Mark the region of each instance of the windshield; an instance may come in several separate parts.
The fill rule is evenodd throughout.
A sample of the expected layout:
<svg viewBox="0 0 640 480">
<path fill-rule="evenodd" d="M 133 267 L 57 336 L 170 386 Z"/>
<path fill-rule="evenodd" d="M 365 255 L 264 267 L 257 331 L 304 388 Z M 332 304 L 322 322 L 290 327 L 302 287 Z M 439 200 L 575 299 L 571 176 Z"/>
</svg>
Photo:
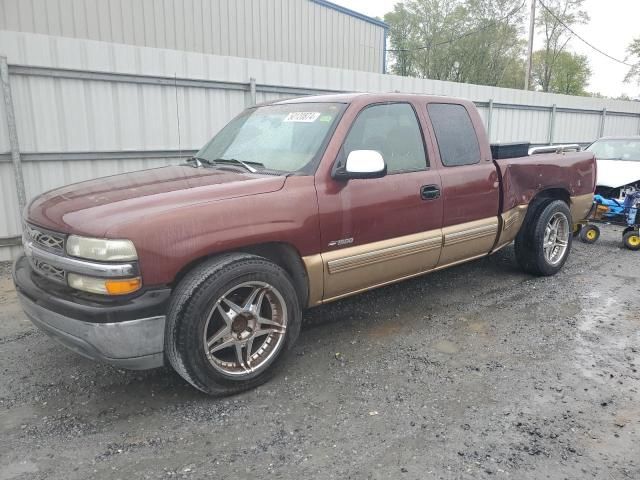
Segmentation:
<svg viewBox="0 0 640 480">
<path fill-rule="evenodd" d="M 254 167 L 258 170 L 265 169 L 286 172 L 294 172 L 302 170 L 311 163 L 319 152 L 325 140 L 344 108 L 344 104 L 324 103 L 297 103 L 293 104 L 270 105 L 247 110 L 228 124 L 206 145 L 196 154 L 197 158 L 213 162 L 224 160 L 238 160 Z"/>
<path fill-rule="evenodd" d="M 640 161 L 640 138 L 636 139 L 605 139 L 597 141 L 587 148 L 587 150 L 593 152 L 596 158 L 600 160 L 615 160 Z"/>
</svg>

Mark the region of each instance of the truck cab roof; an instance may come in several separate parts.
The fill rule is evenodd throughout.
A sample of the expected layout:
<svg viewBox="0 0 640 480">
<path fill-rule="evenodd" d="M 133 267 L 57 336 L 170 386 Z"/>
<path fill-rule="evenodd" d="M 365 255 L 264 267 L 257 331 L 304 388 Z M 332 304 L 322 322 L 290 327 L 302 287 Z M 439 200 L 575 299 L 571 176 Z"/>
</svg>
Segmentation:
<svg viewBox="0 0 640 480">
<path fill-rule="evenodd" d="M 396 93 L 392 92 L 386 93 L 374 93 L 352 92 L 350 93 L 342 93 L 328 94 L 299 97 L 271 102 L 266 104 L 316 103 L 344 103 L 348 104 L 357 102 L 360 103 L 370 103 L 400 101 L 413 101 L 418 100 L 428 102 L 455 103 L 460 104 L 472 104 L 470 100 L 453 97 L 435 95 Z"/>
</svg>

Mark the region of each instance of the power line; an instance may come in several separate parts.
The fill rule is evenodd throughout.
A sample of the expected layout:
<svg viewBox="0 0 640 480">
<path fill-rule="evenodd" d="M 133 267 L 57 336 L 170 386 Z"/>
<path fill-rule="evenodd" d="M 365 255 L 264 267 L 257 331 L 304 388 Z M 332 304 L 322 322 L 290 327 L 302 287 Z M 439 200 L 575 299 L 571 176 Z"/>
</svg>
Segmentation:
<svg viewBox="0 0 640 480">
<path fill-rule="evenodd" d="M 596 47 L 592 44 L 583 38 L 568 26 L 548 7 L 541 0 L 537 0 L 544 9 L 559 23 L 563 26 L 576 37 L 588 46 L 600 54 L 605 56 L 614 61 L 632 68 L 634 65 L 628 63 L 624 61 L 620 60 L 616 58 Z"/>
<path fill-rule="evenodd" d="M 503 17 L 493 20 L 488 24 L 482 27 L 472 30 L 452 39 L 439 42 L 432 45 L 427 45 L 410 49 L 386 49 L 387 52 L 411 52 L 418 51 L 453 43 L 457 41 L 485 30 L 493 26 L 497 23 L 508 19 L 520 11 L 524 6 L 527 0 L 523 0 L 522 4 Z"/>
</svg>

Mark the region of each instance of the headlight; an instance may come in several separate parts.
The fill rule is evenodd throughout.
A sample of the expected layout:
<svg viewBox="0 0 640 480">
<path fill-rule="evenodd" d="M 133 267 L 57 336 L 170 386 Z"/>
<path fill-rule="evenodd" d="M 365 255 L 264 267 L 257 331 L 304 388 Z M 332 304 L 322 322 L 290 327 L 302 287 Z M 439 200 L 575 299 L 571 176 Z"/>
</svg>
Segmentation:
<svg viewBox="0 0 640 480">
<path fill-rule="evenodd" d="M 70 235 L 67 239 L 66 244 L 66 250 L 69 255 L 81 258 L 102 261 L 128 261 L 137 259 L 137 253 L 133 244 L 130 240 L 123 240 L 101 239 L 82 237 L 74 235 Z"/>
<path fill-rule="evenodd" d="M 108 295 L 124 295 L 135 292 L 141 288 L 142 283 L 140 277 L 124 279 L 108 279 L 91 277 L 72 273 L 68 273 L 67 278 L 69 286 L 78 290 L 94 293 Z"/>
</svg>

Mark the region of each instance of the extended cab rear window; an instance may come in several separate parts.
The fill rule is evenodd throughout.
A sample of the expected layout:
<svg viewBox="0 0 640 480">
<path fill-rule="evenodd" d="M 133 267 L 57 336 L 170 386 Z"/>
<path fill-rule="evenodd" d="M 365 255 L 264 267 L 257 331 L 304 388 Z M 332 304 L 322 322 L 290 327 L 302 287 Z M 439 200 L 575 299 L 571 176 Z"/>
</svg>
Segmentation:
<svg viewBox="0 0 640 480">
<path fill-rule="evenodd" d="M 473 124 L 465 107 L 461 105 L 432 103 L 427 105 L 427 110 L 432 124 L 443 165 L 448 167 L 455 166 L 469 165 L 479 163 L 481 157 L 479 144 Z"/>
</svg>

